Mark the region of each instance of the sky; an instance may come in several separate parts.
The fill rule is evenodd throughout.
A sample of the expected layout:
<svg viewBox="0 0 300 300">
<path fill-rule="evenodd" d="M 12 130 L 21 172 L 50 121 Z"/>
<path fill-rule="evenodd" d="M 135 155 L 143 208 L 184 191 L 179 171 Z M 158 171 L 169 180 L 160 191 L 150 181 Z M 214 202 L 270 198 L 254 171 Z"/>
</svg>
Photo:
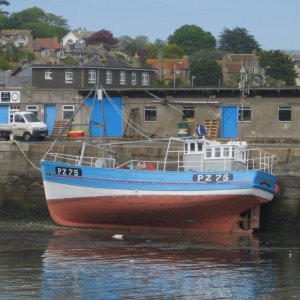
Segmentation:
<svg viewBox="0 0 300 300">
<path fill-rule="evenodd" d="M 147 36 L 151 43 L 158 39 L 165 40 L 183 25 L 196 25 L 209 32 L 217 39 L 225 28 L 232 30 L 236 27 L 243 27 L 251 34 L 264 50 L 300 50 L 300 0 L 171 0 L 50 0 L 8 0 L 11 5 L 0 8 L 10 13 L 17 12 L 33 7 L 39 7 L 46 13 L 52 13 L 66 19 L 72 30 L 80 28 L 90 31 L 97 31 L 104 29 L 111 31 L 116 38 L 125 35 L 135 38 L 140 35 Z"/>
</svg>

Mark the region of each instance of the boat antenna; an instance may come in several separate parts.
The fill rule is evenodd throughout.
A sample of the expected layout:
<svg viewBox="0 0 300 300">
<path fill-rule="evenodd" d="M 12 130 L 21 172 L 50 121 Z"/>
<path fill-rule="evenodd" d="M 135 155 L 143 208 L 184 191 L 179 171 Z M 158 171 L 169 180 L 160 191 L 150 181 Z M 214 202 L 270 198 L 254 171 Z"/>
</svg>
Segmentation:
<svg viewBox="0 0 300 300">
<path fill-rule="evenodd" d="M 244 112 L 244 108 L 245 92 L 245 84 L 247 80 L 248 75 L 245 67 L 244 64 L 243 64 L 240 71 L 240 82 L 239 84 L 241 92 L 241 107 L 239 119 L 241 124 L 240 129 L 240 142 L 242 141 L 243 131 Z"/>
</svg>

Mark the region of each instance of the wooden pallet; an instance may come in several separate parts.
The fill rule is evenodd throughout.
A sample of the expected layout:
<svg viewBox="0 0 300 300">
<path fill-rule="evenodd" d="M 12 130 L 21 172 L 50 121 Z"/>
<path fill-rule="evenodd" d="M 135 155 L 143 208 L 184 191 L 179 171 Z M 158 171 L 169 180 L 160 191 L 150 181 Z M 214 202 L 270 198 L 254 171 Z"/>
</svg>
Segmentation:
<svg viewBox="0 0 300 300">
<path fill-rule="evenodd" d="M 210 139 L 215 139 L 217 138 L 219 133 L 220 121 L 219 119 L 215 119 L 211 120 L 206 119 L 205 121 L 206 133 L 206 137 Z"/>
<path fill-rule="evenodd" d="M 65 121 L 55 121 L 51 135 L 51 137 L 55 137 L 59 136 L 59 135 L 64 137 L 68 136 L 68 131 L 69 131 L 66 127 L 69 121 L 63 120 Z M 60 135 L 60 134 L 64 128 L 65 128 L 64 132 Z"/>
</svg>

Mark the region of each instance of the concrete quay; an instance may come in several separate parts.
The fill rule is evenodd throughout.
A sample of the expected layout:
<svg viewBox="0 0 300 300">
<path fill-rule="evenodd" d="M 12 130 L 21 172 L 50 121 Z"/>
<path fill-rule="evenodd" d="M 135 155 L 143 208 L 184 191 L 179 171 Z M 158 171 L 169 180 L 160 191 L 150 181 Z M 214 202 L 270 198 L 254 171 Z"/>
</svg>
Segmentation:
<svg viewBox="0 0 300 300">
<path fill-rule="evenodd" d="M 50 141 L 40 142 L 28 142 L 0 141 L 0 216 L 5 216 L 13 218 L 33 218 L 48 217 L 48 212 L 46 204 L 40 170 L 40 161 L 44 154 L 50 146 Z M 272 232 L 287 231 L 300 231 L 300 144 L 261 144 L 252 146 L 258 146 L 267 151 L 276 155 L 274 171 L 278 178 L 278 182 L 280 189 L 279 196 L 274 199 L 271 203 L 262 206 L 261 213 L 261 231 Z M 131 148 L 120 154 L 126 157 L 132 156 L 135 159 L 146 156 L 163 155 L 163 149 L 157 146 L 154 154 L 147 146 L 142 145 L 139 147 Z M 80 151 L 81 143 L 72 143 L 65 142 L 57 146 L 63 151 L 71 153 Z"/>
</svg>

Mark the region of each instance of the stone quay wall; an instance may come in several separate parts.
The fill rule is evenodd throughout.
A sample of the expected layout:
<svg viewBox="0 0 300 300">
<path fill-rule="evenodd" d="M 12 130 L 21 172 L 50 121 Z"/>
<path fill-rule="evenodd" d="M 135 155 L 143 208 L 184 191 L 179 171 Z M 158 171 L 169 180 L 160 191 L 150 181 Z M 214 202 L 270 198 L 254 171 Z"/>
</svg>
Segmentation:
<svg viewBox="0 0 300 300">
<path fill-rule="evenodd" d="M 49 218 L 44 192 L 40 168 L 40 161 L 51 144 L 48 142 L 28 142 L 0 141 L 0 216 L 12 218 Z M 269 145 L 260 145 L 263 149 L 276 155 L 276 159 L 274 171 L 278 178 L 278 182 L 280 189 L 279 195 L 270 203 L 262 206 L 261 213 L 261 230 L 266 231 L 300 231 L 300 145 Z M 134 159 L 142 159 L 147 157 L 154 160 L 156 156 L 163 156 L 164 150 L 158 146 L 153 154 L 148 147 L 140 147 L 128 149 L 120 154 L 125 160 Z M 58 147 L 67 153 L 79 153 L 80 149 L 80 143 L 73 145 L 67 143 Z"/>
</svg>

